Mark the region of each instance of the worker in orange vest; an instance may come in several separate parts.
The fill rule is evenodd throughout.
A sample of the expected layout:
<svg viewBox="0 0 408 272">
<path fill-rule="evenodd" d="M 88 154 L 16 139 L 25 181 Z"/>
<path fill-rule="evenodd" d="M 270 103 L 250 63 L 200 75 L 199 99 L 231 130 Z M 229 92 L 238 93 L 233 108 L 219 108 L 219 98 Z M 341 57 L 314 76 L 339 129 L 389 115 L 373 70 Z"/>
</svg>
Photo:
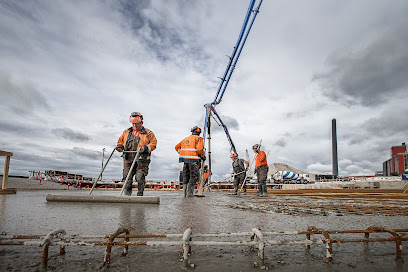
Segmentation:
<svg viewBox="0 0 408 272">
<path fill-rule="evenodd" d="M 208 165 L 204 165 L 203 174 L 203 186 L 206 186 L 207 182 L 208 184 L 209 179 L 210 171 L 209 173 Z M 212 176 L 212 171 L 211 174 Z"/>
<path fill-rule="evenodd" d="M 203 138 L 199 136 L 201 134 L 201 130 L 198 126 L 194 126 L 191 130 L 192 134 L 184 139 L 175 146 L 175 150 L 179 153 L 179 162 L 184 163 L 183 168 L 183 186 L 184 196 L 187 197 L 193 196 L 194 188 L 195 184 L 199 181 L 199 175 L 200 165 L 201 161 L 205 161 L 205 153 L 204 149 Z"/>
<path fill-rule="evenodd" d="M 256 143 L 253 147 L 253 151 L 256 153 L 255 164 L 255 172 L 257 176 L 258 184 L 258 196 L 267 196 L 267 187 L 266 182 L 268 170 L 267 160 L 265 152 L 260 150 L 260 145 Z"/>
<path fill-rule="evenodd" d="M 231 160 L 233 161 L 232 164 L 234 180 L 234 195 L 237 195 L 239 186 L 242 182 L 244 184 L 243 186 L 244 194 L 246 194 L 246 186 L 245 182 L 246 172 L 249 166 L 249 162 L 243 159 L 238 159 L 238 154 L 234 153 L 233 152 L 230 156 Z"/>
<path fill-rule="evenodd" d="M 128 196 L 132 195 L 132 187 L 133 177 L 136 176 L 135 178 L 138 183 L 138 189 L 137 196 L 143 196 L 145 184 L 145 178 L 148 174 L 151 154 L 152 151 L 156 149 L 157 140 L 153 132 L 143 126 L 143 116 L 137 112 L 132 112 L 128 120 L 132 123 L 132 126 L 124 131 L 117 142 L 116 150 L 120 152 L 125 151 L 123 155 L 124 162 L 123 165 L 123 176 L 122 181 L 125 181 L 137 152 L 139 149 L 139 155 L 130 175 L 130 181 L 124 189 L 124 194 Z M 125 152 L 127 151 L 134 151 L 132 152 Z"/>
</svg>

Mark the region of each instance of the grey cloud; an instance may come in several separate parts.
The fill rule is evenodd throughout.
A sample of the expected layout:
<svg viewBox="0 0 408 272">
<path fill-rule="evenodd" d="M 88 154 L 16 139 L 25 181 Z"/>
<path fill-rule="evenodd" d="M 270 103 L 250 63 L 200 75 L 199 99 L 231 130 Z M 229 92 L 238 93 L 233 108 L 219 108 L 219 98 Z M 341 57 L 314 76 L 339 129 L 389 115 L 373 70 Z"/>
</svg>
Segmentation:
<svg viewBox="0 0 408 272">
<path fill-rule="evenodd" d="M 324 89 L 323 93 L 329 98 L 346 105 L 351 105 L 360 104 L 364 106 L 369 106 L 378 105 L 390 99 L 400 92 L 408 90 L 408 30 L 407 25 L 408 21 L 405 21 L 400 24 L 391 28 L 379 38 L 372 42 L 363 49 L 359 49 L 339 52 L 331 56 L 328 60 L 328 66 L 326 71 L 315 75 L 312 80 L 319 82 Z"/>
<path fill-rule="evenodd" d="M 27 127 L 9 123 L 0 121 L 0 131 L 15 132 L 22 132 L 27 131 Z"/>
<path fill-rule="evenodd" d="M 283 138 L 281 138 L 277 140 L 274 144 L 275 145 L 281 147 L 285 147 L 287 144 L 285 139 Z"/>
<path fill-rule="evenodd" d="M 27 122 L 23 119 L 17 119 L 10 118 L 5 117 L 5 121 L 0 120 L 0 131 L 7 137 L 0 137 L 0 146 L 4 140 L 4 142 L 6 145 L 10 138 L 20 139 L 20 136 L 29 135 L 31 139 L 35 138 L 39 138 L 43 139 L 44 135 L 44 131 L 48 128 L 44 128 L 43 124 L 35 122 Z M 0 111 L 0 117 L 2 114 Z"/>
<path fill-rule="evenodd" d="M 381 116 L 375 118 L 371 118 L 363 122 L 359 127 L 351 129 L 350 132 L 345 133 L 341 136 L 350 144 L 355 145 L 361 144 L 365 142 L 373 137 L 373 135 L 380 138 L 380 142 L 385 143 L 389 143 L 405 137 L 405 135 L 408 135 L 408 124 L 407 119 L 408 113 L 408 109 L 399 108 L 391 111 L 387 111 L 383 112 Z"/>
<path fill-rule="evenodd" d="M 124 0 L 120 2 L 119 10 L 123 15 L 126 21 L 129 25 L 133 33 L 137 36 L 139 41 L 145 44 L 145 46 L 155 53 L 158 58 L 163 61 L 166 61 L 170 58 L 169 53 L 179 46 L 183 43 L 179 33 L 170 27 L 164 18 L 152 16 L 150 17 L 145 15 L 144 11 L 150 7 L 150 1 L 145 0 L 143 1 L 138 1 Z"/>
<path fill-rule="evenodd" d="M 102 152 L 100 151 L 95 151 L 91 149 L 87 149 L 78 147 L 74 147 L 72 150 L 72 151 L 75 155 L 90 159 L 94 160 L 101 159 L 102 157 Z"/>
<path fill-rule="evenodd" d="M 72 141 L 73 142 L 83 142 L 90 141 L 91 139 L 89 136 L 83 133 L 76 131 L 71 130 L 73 129 L 67 128 L 57 128 L 52 130 L 52 133 L 61 138 Z"/>
<path fill-rule="evenodd" d="M 148 20 L 143 15 L 143 11 L 150 6 L 150 1 L 148 0 L 134 1 L 125 0 L 121 0 L 119 4 L 119 10 L 127 19 L 132 29 L 137 32 L 139 30 L 146 24 L 146 20 Z"/>
<path fill-rule="evenodd" d="M 32 8 L 32 6 L 29 8 L 26 6 L 27 2 L 21 1 L 0 1 L 0 13 L 9 13 L 15 16 L 27 18 L 32 20 L 33 21 L 37 21 L 37 19 L 31 11 L 30 8 Z"/>
<path fill-rule="evenodd" d="M 284 117 L 289 118 L 293 118 L 295 119 L 300 118 L 304 118 L 310 115 L 311 113 L 311 111 L 300 111 L 296 112 L 289 112 L 284 114 Z"/>
<path fill-rule="evenodd" d="M 238 121 L 235 118 L 226 116 L 220 116 L 225 125 L 227 126 L 229 132 L 231 129 L 238 130 L 239 130 L 239 125 Z M 211 132 L 217 132 L 224 131 L 224 130 L 222 126 L 218 121 L 218 119 L 216 123 L 213 118 L 212 121 Z M 219 123 L 220 125 L 216 124 Z"/>
<path fill-rule="evenodd" d="M 17 77 L 13 77 L 9 74 L 1 70 L 0 71 L 0 100 L 7 102 L 3 104 L 18 114 L 24 114 L 35 109 L 43 109 L 50 110 L 51 108 L 48 103 L 46 98 L 37 90 L 27 82 L 22 79 Z"/>
<path fill-rule="evenodd" d="M 379 136 L 387 137 L 387 136 L 398 134 L 408 135 L 408 123 L 407 119 L 408 113 L 408 109 L 404 108 L 395 108 L 391 111 L 386 111 L 381 117 L 369 119 L 363 126 L 367 132 L 371 134 L 375 134 Z"/>
<path fill-rule="evenodd" d="M 166 3 L 166 5 L 174 5 L 177 7 L 172 7 L 172 11 L 166 10 L 159 10 L 152 8 L 151 1 L 147 0 L 140 1 L 122 0 L 118 8 L 124 19 L 139 42 L 140 42 L 162 62 L 170 61 L 179 65 L 186 66 L 186 64 L 191 65 L 198 71 L 205 72 L 204 68 L 210 65 L 210 55 L 206 54 L 199 41 L 199 37 L 186 22 L 181 26 L 175 22 L 169 12 L 175 12 L 179 13 L 178 18 L 184 18 L 183 13 L 187 13 L 196 8 L 194 2 L 184 2 L 182 5 L 175 2 Z"/>
</svg>

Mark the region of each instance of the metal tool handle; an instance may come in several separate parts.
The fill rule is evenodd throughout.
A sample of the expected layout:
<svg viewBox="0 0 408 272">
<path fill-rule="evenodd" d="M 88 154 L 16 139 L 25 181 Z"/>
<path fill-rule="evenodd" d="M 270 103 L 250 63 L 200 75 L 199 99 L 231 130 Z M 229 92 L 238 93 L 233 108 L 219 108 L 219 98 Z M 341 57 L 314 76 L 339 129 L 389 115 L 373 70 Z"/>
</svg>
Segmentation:
<svg viewBox="0 0 408 272">
<path fill-rule="evenodd" d="M 203 171 L 205 163 L 205 161 L 203 161 L 201 165 L 201 169 L 200 182 L 197 195 L 201 196 L 203 195 L 203 191 L 204 187 L 203 189 L 204 182 L 203 173 L 204 175 Z"/>
<path fill-rule="evenodd" d="M 101 177 L 108 163 L 112 156 L 115 151 L 116 147 L 115 147 L 111 153 L 103 168 L 98 177 L 94 183 L 89 193 L 89 195 L 91 194 L 94 189 L 96 185 L 96 184 Z"/>
<path fill-rule="evenodd" d="M 125 181 L 122 187 L 120 195 L 120 197 L 123 193 L 124 189 L 128 183 L 129 182 L 129 178 L 133 170 L 133 169 L 138 157 L 139 157 L 140 149 L 141 148 L 139 148 L 133 161 L 130 169 L 127 176 Z"/>
</svg>

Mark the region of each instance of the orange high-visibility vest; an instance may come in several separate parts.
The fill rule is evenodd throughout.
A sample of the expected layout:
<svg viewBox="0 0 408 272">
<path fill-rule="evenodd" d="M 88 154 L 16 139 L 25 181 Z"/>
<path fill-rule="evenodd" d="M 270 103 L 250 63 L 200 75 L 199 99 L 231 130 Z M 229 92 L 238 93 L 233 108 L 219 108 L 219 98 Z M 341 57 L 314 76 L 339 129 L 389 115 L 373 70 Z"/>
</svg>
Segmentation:
<svg viewBox="0 0 408 272">
<path fill-rule="evenodd" d="M 208 179 L 209 177 L 209 171 L 207 170 L 208 171 L 204 171 L 203 174 L 203 178 L 204 178 Z"/>
<path fill-rule="evenodd" d="M 261 166 L 266 165 L 267 165 L 267 160 L 265 152 L 260 150 L 257 155 L 255 161 L 256 162 L 255 165 L 255 169 Z"/>
<path fill-rule="evenodd" d="M 180 154 L 179 158 L 179 162 L 190 163 L 194 163 L 200 161 L 200 157 L 204 157 L 205 155 L 203 142 L 203 138 L 200 137 L 196 135 L 190 135 L 184 139 L 179 143 L 175 146 L 175 150 Z"/>
<path fill-rule="evenodd" d="M 156 150 L 157 140 L 153 132 L 143 127 L 141 131 L 136 135 L 140 137 L 140 139 L 139 143 L 135 150 L 143 145 L 149 145 L 150 147 L 150 151 Z M 127 151 L 126 143 L 128 138 L 129 133 L 133 133 L 133 128 L 129 128 L 124 131 L 116 143 L 121 146 Z"/>
</svg>

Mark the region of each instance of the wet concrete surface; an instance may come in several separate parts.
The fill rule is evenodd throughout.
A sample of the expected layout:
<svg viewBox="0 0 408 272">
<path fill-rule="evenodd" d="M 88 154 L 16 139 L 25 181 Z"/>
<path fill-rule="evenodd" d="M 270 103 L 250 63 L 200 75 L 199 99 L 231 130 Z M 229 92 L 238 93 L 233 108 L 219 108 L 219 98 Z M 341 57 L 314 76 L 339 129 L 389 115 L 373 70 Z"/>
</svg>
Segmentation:
<svg viewBox="0 0 408 272">
<path fill-rule="evenodd" d="M 181 234 L 190 226 L 195 233 L 249 232 L 253 227 L 265 232 L 276 231 L 305 231 L 310 225 L 325 230 L 365 229 L 371 226 L 378 226 L 394 229 L 408 228 L 408 216 L 399 216 L 367 215 L 344 213 L 343 217 L 328 213 L 283 213 L 275 209 L 284 203 L 317 203 L 313 197 L 283 196 L 271 196 L 267 198 L 259 198 L 254 195 L 236 196 L 223 193 L 205 193 L 205 197 L 183 198 L 182 192 L 166 191 L 168 192 L 146 191 L 145 196 L 160 196 L 160 204 L 80 203 L 46 203 L 46 194 L 87 194 L 87 191 L 20 190 L 14 195 L 0 195 L 0 232 L 12 235 L 44 235 L 53 230 L 63 228 L 68 235 L 77 234 L 87 235 L 98 234 L 108 235 L 114 233 L 119 227 L 134 228 L 131 234 Z M 333 244 L 333 263 L 327 263 L 325 245 L 312 245 L 310 250 L 301 245 L 270 246 L 265 248 L 265 268 L 277 271 L 408 271 L 407 260 L 408 242 L 403 242 L 403 261 L 395 261 L 395 242 L 365 244 L 361 243 Z M 49 269 L 57 271 L 88 271 L 101 270 L 124 271 L 181 271 L 181 246 L 130 246 L 128 255 L 124 257 L 120 255 L 121 247 L 114 247 L 110 267 L 102 266 L 105 246 L 88 247 L 68 246 L 66 256 L 59 256 L 57 247 L 51 247 L 50 252 Z M 189 261 L 196 266 L 190 269 L 197 271 L 250 271 L 263 270 L 254 264 L 257 260 L 257 249 L 253 252 L 244 246 L 195 246 Z M 40 270 L 41 248 L 30 246 L 0 246 L 0 261 L 3 271 L 36 271 Z M 319 205 L 326 204 L 339 207 L 351 201 L 318 198 Z M 96 191 L 94 194 L 119 195 L 119 191 Z M 353 238 L 363 238 L 364 234 L 357 234 Z"/>
</svg>

